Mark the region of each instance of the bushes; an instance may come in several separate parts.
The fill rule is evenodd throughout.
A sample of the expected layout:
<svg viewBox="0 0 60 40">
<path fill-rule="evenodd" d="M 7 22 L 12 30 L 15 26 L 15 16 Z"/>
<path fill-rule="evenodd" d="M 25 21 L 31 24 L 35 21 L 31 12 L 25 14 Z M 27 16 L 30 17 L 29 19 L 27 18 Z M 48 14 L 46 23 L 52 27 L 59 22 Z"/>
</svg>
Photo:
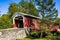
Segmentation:
<svg viewBox="0 0 60 40">
<path fill-rule="evenodd" d="M 46 38 L 46 40 L 50 40 L 53 39 L 53 36 L 52 33 L 48 32 L 48 34 L 46 32 L 42 32 L 42 35 L 41 35 L 41 31 L 40 32 L 36 31 L 36 32 L 31 32 L 31 34 L 29 38 L 36 39 L 36 38 L 42 38 L 43 39 L 43 38 Z M 42 37 L 41 37 L 42 36 Z"/>
<path fill-rule="evenodd" d="M 8 14 L 5 14 L 1 16 L 0 19 L 0 29 L 4 29 L 13 27 L 12 20 L 10 19 Z"/>
<path fill-rule="evenodd" d="M 30 37 L 33 38 L 39 38 L 41 36 L 39 34 L 41 33 L 37 31 L 33 32 L 31 32 Z"/>
</svg>

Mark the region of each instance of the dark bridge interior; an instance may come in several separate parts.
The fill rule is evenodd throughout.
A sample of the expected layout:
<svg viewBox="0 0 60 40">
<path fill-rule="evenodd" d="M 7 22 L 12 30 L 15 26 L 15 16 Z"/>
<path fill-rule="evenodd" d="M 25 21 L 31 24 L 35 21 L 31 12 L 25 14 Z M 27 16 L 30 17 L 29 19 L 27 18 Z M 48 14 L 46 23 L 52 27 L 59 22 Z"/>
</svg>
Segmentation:
<svg viewBox="0 0 60 40">
<path fill-rule="evenodd" d="M 15 23 L 16 21 L 17 28 L 23 28 L 23 17 L 19 16 L 15 18 Z"/>
</svg>

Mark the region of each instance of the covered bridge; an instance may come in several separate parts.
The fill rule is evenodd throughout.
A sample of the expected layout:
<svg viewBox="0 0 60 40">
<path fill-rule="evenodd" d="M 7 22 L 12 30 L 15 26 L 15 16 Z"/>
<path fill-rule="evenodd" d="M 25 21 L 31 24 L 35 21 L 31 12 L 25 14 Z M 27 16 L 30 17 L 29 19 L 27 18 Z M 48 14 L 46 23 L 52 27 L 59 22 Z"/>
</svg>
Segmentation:
<svg viewBox="0 0 60 40">
<path fill-rule="evenodd" d="M 31 15 L 20 12 L 15 13 L 12 17 L 13 17 L 13 22 L 14 28 L 24 28 L 31 27 L 35 29 L 40 30 L 40 28 L 38 24 L 38 22 L 42 22 L 41 21 L 40 17 L 38 17 Z M 58 26 L 56 26 L 51 29 L 53 30 L 58 30 Z M 43 25 L 44 25 L 44 24 L 43 23 Z"/>
<path fill-rule="evenodd" d="M 19 13 L 15 13 L 12 17 L 13 17 L 13 22 L 14 28 L 20 28 L 31 27 L 31 26 L 38 30 L 40 29 L 40 28 L 37 22 L 38 21 L 36 20 L 41 18 L 35 16 L 23 13 L 21 12 L 17 12 Z"/>
</svg>

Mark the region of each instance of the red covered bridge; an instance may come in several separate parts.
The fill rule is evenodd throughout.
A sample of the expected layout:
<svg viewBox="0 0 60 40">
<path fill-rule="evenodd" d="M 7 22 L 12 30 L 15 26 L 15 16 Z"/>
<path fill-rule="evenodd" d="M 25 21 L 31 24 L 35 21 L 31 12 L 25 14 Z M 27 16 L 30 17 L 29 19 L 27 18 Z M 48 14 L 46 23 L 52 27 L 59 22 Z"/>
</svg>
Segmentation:
<svg viewBox="0 0 60 40">
<path fill-rule="evenodd" d="M 33 26 L 34 28 L 39 30 L 40 28 L 36 20 L 41 18 L 34 16 L 27 14 L 26 14 L 19 12 L 20 13 L 15 13 L 13 16 L 13 22 L 14 28 L 23 28 Z"/>
<path fill-rule="evenodd" d="M 35 29 L 40 30 L 40 28 L 37 22 L 38 19 L 40 23 L 41 19 L 38 17 L 31 15 L 20 12 L 17 13 L 16 12 L 13 16 L 13 22 L 14 28 L 20 28 L 31 27 L 31 26 Z M 57 29 L 55 25 L 55 29 L 58 30 L 58 27 Z"/>
</svg>

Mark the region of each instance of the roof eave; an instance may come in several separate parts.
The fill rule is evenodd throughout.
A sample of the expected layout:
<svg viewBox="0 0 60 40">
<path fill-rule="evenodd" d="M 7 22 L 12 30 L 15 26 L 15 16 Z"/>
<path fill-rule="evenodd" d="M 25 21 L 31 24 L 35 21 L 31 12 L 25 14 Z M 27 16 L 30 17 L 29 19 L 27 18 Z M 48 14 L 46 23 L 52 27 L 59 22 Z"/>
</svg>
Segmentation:
<svg viewBox="0 0 60 40">
<path fill-rule="evenodd" d="M 38 19 L 42 19 L 39 17 L 38 17 L 28 14 L 20 12 L 16 12 L 15 14 L 19 13 L 26 16 L 30 16 Z M 11 16 L 14 17 L 14 16 L 15 15 Z"/>
</svg>

